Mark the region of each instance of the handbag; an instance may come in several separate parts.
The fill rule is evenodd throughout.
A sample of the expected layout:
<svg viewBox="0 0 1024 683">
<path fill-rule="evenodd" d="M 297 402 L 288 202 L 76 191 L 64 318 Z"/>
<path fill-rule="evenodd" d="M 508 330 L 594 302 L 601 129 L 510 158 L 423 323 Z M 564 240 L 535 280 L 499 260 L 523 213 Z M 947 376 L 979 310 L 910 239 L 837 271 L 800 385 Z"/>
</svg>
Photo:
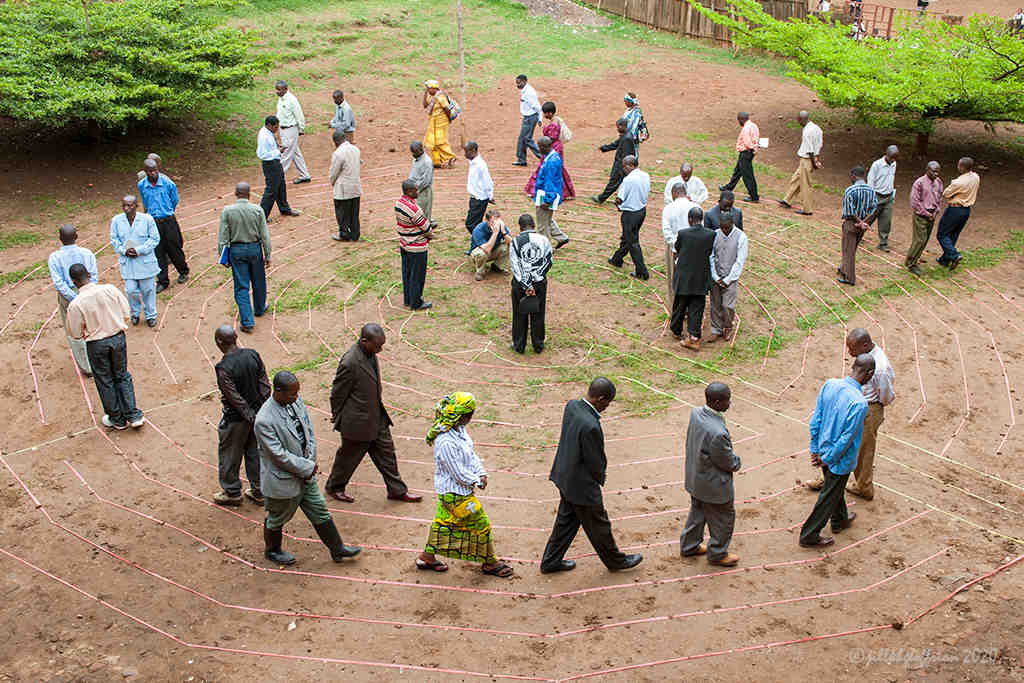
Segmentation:
<svg viewBox="0 0 1024 683">
<path fill-rule="evenodd" d="M 519 304 L 519 314 L 536 314 L 540 312 L 540 300 L 538 296 L 534 295 L 526 295 L 521 298 Z"/>
<path fill-rule="evenodd" d="M 458 103 L 449 94 L 445 93 L 445 97 L 449 104 L 443 108 L 450 122 L 455 120 L 461 112 L 461 109 Z"/>
</svg>

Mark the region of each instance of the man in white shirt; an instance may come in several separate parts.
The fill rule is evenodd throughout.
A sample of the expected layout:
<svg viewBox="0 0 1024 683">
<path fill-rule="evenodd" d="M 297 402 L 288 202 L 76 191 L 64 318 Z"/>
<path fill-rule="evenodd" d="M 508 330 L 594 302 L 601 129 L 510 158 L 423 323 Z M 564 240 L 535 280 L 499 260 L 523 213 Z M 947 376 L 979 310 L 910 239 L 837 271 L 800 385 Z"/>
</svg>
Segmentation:
<svg viewBox="0 0 1024 683">
<path fill-rule="evenodd" d="M 280 123 L 280 135 L 282 146 L 281 164 L 285 173 L 294 161 L 299 177 L 294 180 L 295 184 L 307 183 L 311 180 L 299 143 L 299 136 L 304 134 L 305 120 L 301 106 L 294 94 L 289 91 L 287 83 L 281 79 L 275 83 L 275 90 L 278 97 L 277 110 L 277 117 Z"/>
<path fill-rule="evenodd" d="M 705 343 L 712 343 L 719 340 L 728 341 L 732 335 L 738 285 L 748 254 L 748 239 L 744 231 L 734 228 L 731 214 L 723 214 L 720 220 L 720 228 L 716 230 L 714 242 L 710 257 L 711 265 L 711 277 L 714 282 L 710 292 L 710 323 L 712 335 Z"/>
<path fill-rule="evenodd" d="M 797 153 L 799 160 L 798 166 L 790 180 L 787 193 L 784 198 L 778 201 L 783 207 L 791 208 L 792 203 L 798 199 L 802 209 L 796 212 L 801 215 L 809 215 L 813 214 L 811 176 L 813 170 L 821 168 L 820 153 L 823 142 L 823 134 L 821 128 L 811 121 L 808 111 L 799 111 L 797 118 L 802 127 L 801 144 Z"/>
<path fill-rule="evenodd" d="M 662 232 L 666 243 L 665 256 L 665 273 L 667 277 L 668 289 L 670 300 L 674 297 L 674 274 L 675 258 L 674 247 L 678 232 L 689 227 L 688 216 L 690 209 L 697 205 L 688 198 L 685 183 L 681 181 L 674 184 L 670 180 L 671 201 L 662 211 Z"/>
<path fill-rule="evenodd" d="M 633 277 L 645 281 L 649 279 L 649 272 L 645 264 L 639 240 L 639 232 L 646 216 L 646 207 L 650 189 L 650 176 L 638 168 L 638 159 L 631 154 L 623 159 L 623 170 L 626 175 L 618 189 L 615 202 L 619 209 L 622 231 L 619 247 L 609 259 L 608 263 L 618 268 L 622 267 L 624 257 L 629 254 L 634 263 Z"/>
<path fill-rule="evenodd" d="M 677 184 L 685 184 L 686 197 L 696 205 L 701 206 L 708 200 L 708 191 L 706 186 L 700 178 L 693 175 L 693 169 L 691 163 L 683 163 L 680 167 L 680 174 L 670 179 L 666 184 L 664 192 L 664 201 L 666 205 L 672 203 L 672 188 Z"/>
<path fill-rule="evenodd" d="M 526 150 L 530 149 L 538 159 L 542 158 L 539 148 L 533 138 L 534 130 L 538 124 L 541 112 L 541 105 L 537 94 L 532 85 L 528 84 L 526 75 L 520 74 L 515 79 L 516 86 L 520 91 L 520 112 L 522 116 L 521 128 L 517 142 L 515 166 L 526 166 Z"/>
<path fill-rule="evenodd" d="M 493 204 L 494 185 L 489 172 L 487 164 L 479 152 L 478 145 L 475 141 L 468 141 L 464 147 L 464 155 L 469 162 L 467 184 L 467 191 L 469 195 L 469 207 L 465 223 L 467 231 L 471 234 L 473 230 L 479 223 L 483 222 L 488 204 Z"/>
<path fill-rule="evenodd" d="M 257 155 L 261 162 L 266 185 L 260 203 L 268 222 L 272 222 L 269 215 L 276 201 L 279 210 L 282 215 L 300 216 L 301 212 L 291 208 L 287 200 L 285 176 L 281 162 L 282 148 L 275 137 L 280 127 L 278 118 L 273 115 L 265 117 L 265 124 L 258 133 Z"/>
<path fill-rule="evenodd" d="M 342 130 L 349 142 L 354 143 L 354 134 L 356 127 L 356 122 L 353 110 L 350 105 L 345 99 L 344 93 L 341 89 L 333 91 L 332 98 L 336 108 L 334 118 L 328 123 L 328 127 L 338 130 Z"/>
<path fill-rule="evenodd" d="M 879 240 L 878 249 L 884 252 L 889 252 L 888 239 L 891 232 L 891 227 L 895 193 L 894 183 L 899 151 L 896 145 L 890 145 L 883 156 L 872 163 L 868 173 L 866 181 L 876 193 L 878 207 L 875 218 L 877 222 L 877 229 Z"/>
<path fill-rule="evenodd" d="M 94 283 L 98 281 L 98 272 L 95 256 L 91 251 L 76 244 L 78 236 L 75 226 L 67 224 L 60 227 L 59 236 L 62 244 L 61 248 L 51 253 L 48 259 L 49 272 L 57 292 L 57 299 L 67 339 L 75 361 L 83 375 L 90 378 L 91 370 L 85 342 L 73 337 L 68 326 L 67 317 L 68 305 L 77 297 L 77 289 L 69 274 L 70 267 L 76 263 L 84 265 L 90 275 L 90 281 Z"/>
<path fill-rule="evenodd" d="M 336 148 L 331 157 L 330 170 L 330 181 L 333 187 L 334 208 L 339 232 L 331 237 L 337 241 L 358 241 L 360 234 L 359 209 L 361 193 L 360 165 L 361 167 L 360 150 L 349 141 L 343 128 L 335 128 L 333 132 L 333 141 Z"/>
</svg>

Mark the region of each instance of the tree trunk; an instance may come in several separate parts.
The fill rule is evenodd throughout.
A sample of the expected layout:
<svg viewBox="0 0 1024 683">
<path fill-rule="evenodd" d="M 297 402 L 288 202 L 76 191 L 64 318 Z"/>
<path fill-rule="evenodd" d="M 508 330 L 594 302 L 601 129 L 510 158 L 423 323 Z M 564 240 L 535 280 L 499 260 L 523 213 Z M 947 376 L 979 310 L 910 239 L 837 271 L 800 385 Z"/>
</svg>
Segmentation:
<svg viewBox="0 0 1024 683">
<path fill-rule="evenodd" d="M 918 132 L 916 139 L 916 152 L 918 156 L 922 157 L 927 156 L 928 150 L 930 132 Z"/>
<path fill-rule="evenodd" d="M 463 9 L 462 0 L 457 0 L 456 3 L 458 43 L 457 47 L 459 56 L 460 78 L 460 92 L 463 102 L 462 107 L 466 108 L 468 105 L 466 93 L 465 72 L 464 46 L 463 39 Z M 466 121 L 465 112 L 463 112 L 460 136 L 460 147 L 464 146 L 466 139 Z"/>
</svg>

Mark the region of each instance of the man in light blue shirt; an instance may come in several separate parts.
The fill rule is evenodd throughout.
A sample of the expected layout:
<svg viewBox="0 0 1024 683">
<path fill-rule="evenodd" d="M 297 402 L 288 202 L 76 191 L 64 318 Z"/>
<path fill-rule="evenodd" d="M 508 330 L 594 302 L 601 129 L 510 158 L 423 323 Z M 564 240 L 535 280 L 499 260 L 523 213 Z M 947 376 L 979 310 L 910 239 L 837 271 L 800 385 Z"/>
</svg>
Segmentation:
<svg viewBox="0 0 1024 683">
<path fill-rule="evenodd" d="M 802 547 L 828 546 L 834 543 L 833 537 L 822 537 L 819 532 L 831 520 L 833 534 L 851 525 L 856 513 L 848 513 L 844 497 L 846 484 L 850 474 L 855 469 L 868 405 L 861 387 L 870 381 L 875 371 L 875 359 L 870 353 L 857 355 L 848 377 L 827 380 L 819 393 L 814 413 L 810 422 L 810 449 L 812 465 L 823 468 L 824 484 L 812 512 L 802 527 L 799 542 Z"/>
<path fill-rule="evenodd" d="M 156 300 L 156 278 L 160 270 L 155 250 L 160 241 L 157 225 L 150 215 L 138 212 L 138 202 L 136 196 L 128 195 L 122 198 L 123 213 L 112 217 L 110 231 L 110 243 L 119 256 L 120 273 L 125 283 L 125 290 L 130 306 L 132 324 L 137 325 L 140 320 L 140 302 L 148 327 L 155 327 L 157 319 Z"/>
<path fill-rule="evenodd" d="M 624 256 L 628 253 L 633 260 L 635 270 L 632 276 L 645 281 L 649 279 L 649 273 L 645 264 L 639 241 L 639 232 L 646 215 L 646 207 L 650 190 L 650 175 L 639 169 L 636 156 L 630 155 L 623 158 L 622 165 L 625 176 L 618 189 L 615 202 L 620 211 L 620 221 L 622 229 L 619 248 L 607 261 L 617 268 L 622 268 Z"/>
<path fill-rule="evenodd" d="M 87 269 L 93 283 L 98 282 L 98 273 L 95 255 L 89 250 L 76 245 L 78 235 L 74 225 L 67 224 L 60 227 L 59 236 L 63 246 L 49 255 L 48 262 L 50 275 L 57 292 L 57 299 L 67 339 L 76 363 L 84 376 L 91 377 L 91 367 L 87 353 L 86 342 L 72 337 L 67 325 L 67 311 L 69 303 L 77 297 L 77 290 L 69 274 L 70 267 L 77 263 L 81 264 Z"/>
<path fill-rule="evenodd" d="M 182 284 L 188 281 L 189 270 L 183 249 L 183 238 L 175 213 L 179 200 L 176 184 L 167 176 L 159 171 L 159 162 L 155 159 L 145 159 L 143 166 L 144 177 L 139 180 L 137 185 L 145 212 L 153 217 L 157 225 L 161 241 L 155 250 L 160 270 L 157 277 L 157 293 L 169 288 L 168 264 L 172 262 L 178 273 L 177 283 Z"/>
<path fill-rule="evenodd" d="M 275 136 L 280 129 L 280 121 L 275 115 L 270 115 L 265 118 L 265 124 L 258 133 L 257 155 L 261 162 L 266 185 L 260 203 L 268 222 L 271 223 L 270 212 L 276 202 L 281 215 L 299 216 L 301 212 L 291 208 L 287 199 L 285 175 L 281 160 L 282 154 L 282 149 Z"/>
<path fill-rule="evenodd" d="M 344 93 L 341 89 L 333 91 L 332 98 L 336 108 L 335 115 L 328 124 L 329 127 L 344 132 L 346 138 L 349 142 L 354 144 L 354 134 L 356 127 L 356 122 L 353 110 L 350 105 L 345 99 Z"/>
</svg>

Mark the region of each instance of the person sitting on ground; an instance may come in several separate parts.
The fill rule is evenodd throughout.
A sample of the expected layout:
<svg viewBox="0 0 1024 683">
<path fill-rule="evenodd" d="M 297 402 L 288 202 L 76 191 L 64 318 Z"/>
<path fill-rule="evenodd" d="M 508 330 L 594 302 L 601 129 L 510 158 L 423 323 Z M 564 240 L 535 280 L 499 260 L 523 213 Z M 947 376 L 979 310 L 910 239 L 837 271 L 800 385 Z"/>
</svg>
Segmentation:
<svg viewBox="0 0 1024 683">
<path fill-rule="evenodd" d="M 475 268 L 475 281 L 482 281 L 486 276 L 488 271 L 506 272 L 509 268 L 508 228 L 502 219 L 500 211 L 496 209 L 491 209 L 484 214 L 486 220 L 478 224 L 474 229 L 471 235 L 470 250 L 470 257 Z"/>
</svg>

